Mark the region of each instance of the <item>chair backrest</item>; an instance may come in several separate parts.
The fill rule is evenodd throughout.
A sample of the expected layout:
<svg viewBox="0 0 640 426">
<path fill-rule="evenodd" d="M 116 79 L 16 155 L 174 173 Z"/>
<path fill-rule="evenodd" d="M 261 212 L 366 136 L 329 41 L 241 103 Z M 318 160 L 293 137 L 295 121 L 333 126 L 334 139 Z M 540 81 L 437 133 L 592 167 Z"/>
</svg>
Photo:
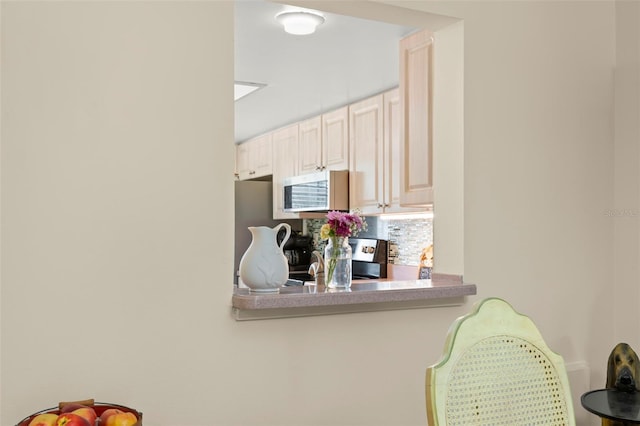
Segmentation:
<svg viewBox="0 0 640 426">
<path fill-rule="evenodd" d="M 490 297 L 475 304 L 472 312 L 457 319 L 449 329 L 442 358 L 438 363 L 427 368 L 426 393 L 427 414 L 429 425 L 461 425 L 514 426 L 518 425 L 575 426 L 575 420 L 569 383 L 562 357 L 549 349 L 533 322 L 526 316 L 518 313 L 504 300 Z"/>
</svg>

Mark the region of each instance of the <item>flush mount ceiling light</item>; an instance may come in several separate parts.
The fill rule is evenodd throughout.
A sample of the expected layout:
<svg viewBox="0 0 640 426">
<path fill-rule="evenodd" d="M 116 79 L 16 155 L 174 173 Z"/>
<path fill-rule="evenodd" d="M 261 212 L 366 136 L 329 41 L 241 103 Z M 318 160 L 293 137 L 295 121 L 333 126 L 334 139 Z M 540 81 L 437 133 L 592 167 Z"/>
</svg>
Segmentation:
<svg viewBox="0 0 640 426">
<path fill-rule="evenodd" d="M 245 96 L 261 88 L 266 86 L 266 84 L 235 81 L 234 84 L 234 102 Z"/>
<path fill-rule="evenodd" d="M 314 33 L 317 27 L 323 23 L 325 19 L 322 15 L 316 13 L 305 11 L 290 11 L 280 13 L 275 17 L 277 21 L 281 23 L 284 27 L 285 32 L 296 35 L 306 35 Z"/>
</svg>

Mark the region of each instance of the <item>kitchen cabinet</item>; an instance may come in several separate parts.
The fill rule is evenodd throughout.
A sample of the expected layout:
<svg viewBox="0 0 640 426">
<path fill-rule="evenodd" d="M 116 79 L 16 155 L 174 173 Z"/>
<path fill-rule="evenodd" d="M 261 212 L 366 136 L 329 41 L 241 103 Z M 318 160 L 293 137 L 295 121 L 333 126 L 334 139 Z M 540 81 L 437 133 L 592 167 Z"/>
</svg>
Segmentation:
<svg viewBox="0 0 640 426">
<path fill-rule="evenodd" d="M 350 205 L 351 209 L 359 209 L 365 214 L 397 213 L 424 210 L 420 207 L 404 207 L 400 205 L 400 186 L 401 160 L 400 151 L 401 147 L 400 134 L 401 122 L 399 88 L 350 105 Z"/>
<path fill-rule="evenodd" d="M 383 212 L 384 204 L 384 168 L 383 159 L 384 151 L 383 140 L 384 136 L 383 129 L 383 95 L 378 95 L 353 104 L 349 105 L 350 157 L 350 177 L 349 181 L 350 191 L 350 210 L 358 209 L 364 214 L 374 214 Z"/>
<path fill-rule="evenodd" d="M 346 106 L 336 110 L 322 115 L 322 170 L 326 169 L 331 170 L 348 170 L 349 166 L 349 108 Z"/>
<path fill-rule="evenodd" d="M 244 180 L 267 176 L 272 174 L 273 151 L 272 150 L 272 134 L 268 133 L 251 139 L 236 146 L 236 179 L 240 180 Z"/>
<path fill-rule="evenodd" d="M 322 126 L 321 115 L 313 118 L 305 120 L 299 123 L 299 172 L 302 174 L 315 172 L 321 170 L 322 158 Z"/>
<path fill-rule="evenodd" d="M 400 197 L 401 155 L 401 118 L 399 88 L 383 93 L 383 111 L 384 115 L 383 119 L 384 139 L 383 137 L 384 149 L 383 157 L 384 167 L 384 187 L 383 196 L 384 213 L 398 213 L 411 211 L 424 210 L 421 208 L 418 209 L 401 206 Z"/>
<path fill-rule="evenodd" d="M 272 132 L 273 158 L 273 219 L 292 219 L 299 218 L 299 213 L 284 212 L 283 179 L 299 174 L 298 167 L 299 124 L 295 124 Z"/>
<path fill-rule="evenodd" d="M 299 162 L 301 174 L 315 172 L 323 170 L 347 170 L 349 166 L 349 126 L 348 105 L 341 108 L 304 121 L 299 123 Z"/>
<path fill-rule="evenodd" d="M 400 137 L 401 145 L 400 204 L 411 206 L 428 205 L 433 203 L 433 151 L 432 128 L 432 72 L 433 38 L 431 31 L 422 30 L 403 38 L 400 42 L 400 114 L 401 130 Z"/>
</svg>

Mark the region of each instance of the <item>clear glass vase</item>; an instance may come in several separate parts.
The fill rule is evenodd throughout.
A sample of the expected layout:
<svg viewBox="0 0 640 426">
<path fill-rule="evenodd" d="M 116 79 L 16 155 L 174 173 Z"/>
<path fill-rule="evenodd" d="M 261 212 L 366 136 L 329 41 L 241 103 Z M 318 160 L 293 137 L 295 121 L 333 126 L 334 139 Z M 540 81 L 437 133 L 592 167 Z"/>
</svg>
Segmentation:
<svg viewBox="0 0 640 426">
<path fill-rule="evenodd" d="M 325 284 L 327 288 L 350 288 L 352 280 L 352 250 L 349 244 L 348 237 L 330 237 L 325 248 L 325 254 L 324 258 L 325 264 Z"/>
</svg>

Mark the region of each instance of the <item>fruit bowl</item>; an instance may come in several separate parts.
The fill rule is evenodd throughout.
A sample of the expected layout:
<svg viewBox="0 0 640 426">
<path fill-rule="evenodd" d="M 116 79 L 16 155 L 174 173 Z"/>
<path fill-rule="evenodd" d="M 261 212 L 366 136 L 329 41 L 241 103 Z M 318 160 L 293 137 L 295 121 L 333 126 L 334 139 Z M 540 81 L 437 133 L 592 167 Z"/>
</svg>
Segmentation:
<svg viewBox="0 0 640 426">
<path fill-rule="evenodd" d="M 142 413 L 134 409 L 121 405 L 109 403 L 97 402 L 93 402 L 93 400 L 89 400 L 81 402 L 83 404 L 93 408 L 97 416 L 95 426 L 101 426 L 100 416 L 108 409 L 117 409 L 127 413 L 131 413 L 136 416 L 137 422 L 132 426 L 142 426 Z M 61 403 L 56 407 L 45 409 L 32 414 L 17 423 L 16 426 L 28 426 L 31 421 L 37 416 L 41 414 L 53 414 L 60 415 L 65 404 L 75 404 L 75 402 L 69 403 Z"/>
</svg>

